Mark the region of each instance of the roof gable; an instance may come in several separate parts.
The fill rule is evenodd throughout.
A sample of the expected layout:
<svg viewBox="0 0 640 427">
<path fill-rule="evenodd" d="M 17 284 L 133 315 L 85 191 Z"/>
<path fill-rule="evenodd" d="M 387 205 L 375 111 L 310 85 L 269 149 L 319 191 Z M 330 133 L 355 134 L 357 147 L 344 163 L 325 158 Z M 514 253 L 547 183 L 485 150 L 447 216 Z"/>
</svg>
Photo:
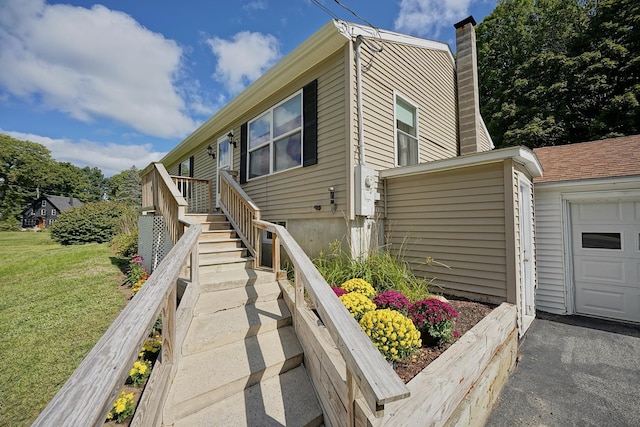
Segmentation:
<svg viewBox="0 0 640 427">
<path fill-rule="evenodd" d="M 264 99 L 316 66 L 357 37 L 376 39 L 384 42 L 405 44 L 427 49 L 432 49 L 446 52 L 451 62 L 455 65 L 454 59 L 448 44 L 384 30 L 369 27 L 341 20 L 331 20 L 293 50 L 241 92 L 183 140 L 159 161 L 165 164 L 180 161 L 192 150 L 216 135 L 226 134 L 233 123 L 246 112 L 248 106 L 255 104 L 259 100 Z"/>
<path fill-rule="evenodd" d="M 82 206 L 83 203 L 76 198 L 67 197 L 61 196 L 52 196 L 46 195 L 42 197 L 50 201 L 51 204 L 57 208 L 59 212 L 63 212 L 68 210 L 74 207 Z"/>
<path fill-rule="evenodd" d="M 537 148 L 533 150 L 538 158 L 543 169 L 543 176 L 534 180 L 535 183 L 556 182 L 602 178 L 622 177 L 640 175 L 640 135 L 629 136 L 589 142 Z"/>
</svg>

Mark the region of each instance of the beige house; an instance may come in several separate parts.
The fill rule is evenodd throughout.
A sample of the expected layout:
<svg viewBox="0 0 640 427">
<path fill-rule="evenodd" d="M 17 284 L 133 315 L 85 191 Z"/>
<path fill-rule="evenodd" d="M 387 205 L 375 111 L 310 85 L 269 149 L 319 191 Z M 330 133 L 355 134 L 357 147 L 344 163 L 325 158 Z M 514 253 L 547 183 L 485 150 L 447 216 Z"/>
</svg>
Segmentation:
<svg viewBox="0 0 640 427">
<path fill-rule="evenodd" d="M 534 154 L 525 148 L 492 151 L 492 140 L 479 113 L 474 22 L 471 17 L 457 24 L 457 60 L 447 44 L 335 20 L 325 25 L 198 128 L 160 161 L 172 176 L 185 176 L 210 182 L 213 201 L 203 203 L 191 200 L 192 209 L 208 210 L 216 204 L 219 184 L 218 170 L 232 170 L 242 188 L 261 210 L 262 219 L 284 225 L 311 258 L 338 239 L 355 257 L 383 244 L 403 253 L 417 272 L 434 278 L 443 291 L 493 302 L 507 301 L 521 305 L 521 313 L 534 314 L 533 291 L 536 281 L 534 253 L 531 179 L 542 174 Z M 446 270 L 425 266 L 428 256 L 451 267 Z M 262 235 L 264 254 L 271 245 L 268 232 Z M 193 194 L 185 185 L 180 190 L 187 199 Z"/>
</svg>

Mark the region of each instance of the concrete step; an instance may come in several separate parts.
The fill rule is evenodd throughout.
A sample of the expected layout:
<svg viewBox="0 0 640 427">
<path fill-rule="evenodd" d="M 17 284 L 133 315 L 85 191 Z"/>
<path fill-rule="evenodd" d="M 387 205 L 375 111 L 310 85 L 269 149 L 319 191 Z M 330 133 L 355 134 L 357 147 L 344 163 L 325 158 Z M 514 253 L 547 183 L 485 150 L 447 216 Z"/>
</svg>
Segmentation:
<svg viewBox="0 0 640 427">
<path fill-rule="evenodd" d="M 244 390 L 260 382 L 301 365 L 303 357 L 302 349 L 291 326 L 279 329 L 242 339 L 211 350 L 182 358 L 165 405 L 163 424 L 170 425 L 174 422 L 204 409 L 215 403 Z"/>
<path fill-rule="evenodd" d="M 231 229 L 227 230 L 203 230 L 198 240 L 199 243 L 204 243 L 212 241 L 218 241 L 228 239 L 236 239 L 238 238 L 235 231 Z"/>
<path fill-rule="evenodd" d="M 186 218 L 192 222 L 200 223 L 213 222 L 228 221 L 225 215 L 221 213 L 205 213 L 203 214 L 187 214 Z"/>
<path fill-rule="evenodd" d="M 277 282 L 270 282 L 262 284 L 245 286 L 222 290 L 211 292 L 202 293 L 199 297 L 194 309 L 193 316 L 200 316 L 213 314 L 222 311 L 240 307 L 258 302 L 274 301 L 281 296 L 281 289 Z"/>
<path fill-rule="evenodd" d="M 296 426 L 315 427 L 323 425 L 323 414 L 313 387 L 303 366 L 300 366 L 287 372 L 259 383 L 243 391 L 239 392 L 196 413 L 177 421 L 173 426 L 178 427 L 209 426 Z"/>
<path fill-rule="evenodd" d="M 200 259 L 199 266 L 201 276 L 208 277 L 213 275 L 231 271 L 251 269 L 254 264 L 254 257 L 231 257 L 229 258 L 219 258 L 212 260 Z"/>
<path fill-rule="evenodd" d="M 202 231 L 223 230 L 232 230 L 231 224 L 228 221 L 224 220 L 220 220 L 222 221 L 213 221 L 202 223 Z"/>
<path fill-rule="evenodd" d="M 233 248 L 207 248 L 200 251 L 199 256 L 200 265 L 215 264 L 217 260 L 228 260 L 234 258 L 244 260 L 247 251 L 246 248 L 238 247 Z"/>
<path fill-rule="evenodd" d="M 199 253 L 204 254 L 212 252 L 216 250 L 227 249 L 234 249 L 243 248 L 242 244 L 242 240 L 239 238 L 226 238 L 222 239 L 206 241 L 199 241 Z"/>
<path fill-rule="evenodd" d="M 207 272 L 201 267 L 199 278 L 202 293 L 228 289 L 269 283 L 277 281 L 274 273 L 270 271 L 247 269 L 241 269 L 219 272 Z"/>
<path fill-rule="evenodd" d="M 182 349 L 182 355 L 191 355 L 203 352 L 241 340 L 246 337 L 274 330 L 280 327 L 291 325 L 291 315 L 283 299 L 272 301 L 260 302 L 193 318 L 183 344 Z"/>
</svg>

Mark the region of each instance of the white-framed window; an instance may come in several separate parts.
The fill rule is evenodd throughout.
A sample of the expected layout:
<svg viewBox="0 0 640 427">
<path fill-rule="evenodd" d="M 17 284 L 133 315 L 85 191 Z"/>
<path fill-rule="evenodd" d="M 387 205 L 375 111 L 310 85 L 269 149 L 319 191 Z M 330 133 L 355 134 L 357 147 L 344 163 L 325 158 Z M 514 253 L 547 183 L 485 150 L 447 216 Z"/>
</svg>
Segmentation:
<svg viewBox="0 0 640 427">
<path fill-rule="evenodd" d="M 54 221 L 53 219 L 49 219 L 48 222 L 49 225 L 51 225 L 55 222 Z"/>
<path fill-rule="evenodd" d="M 264 230 L 263 230 L 262 235 L 262 243 L 272 243 L 272 234 L 274 234 L 268 231 Z M 279 225 L 285 228 L 287 227 L 286 222 L 287 221 L 270 221 L 273 223 L 277 225 Z"/>
<path fill-rule="evenodd" d="M 303 130 L 303 124 L 302 89 L 293 95 L 263 113 L 248 123 L 248 147 L 247 178 L 251 179 L 302 166 Z"/>
<path fill-rule="evenodd" d="M 42 216 L 46 216 L 46 209 L 41 209 L 40 215 L 41 214 Z"/>
<path fill-rule="evenodd" d="M 395 141 L 396 161 L 396 166 L 402 166 L 409 165 L 418 163 L 419 153 L 418 116 L 418 109 L 417 105 L 398 93 L 394 93 L 394 100 Z"/>
<path fill-rule="evenodd" d="M 41 207 L 43 207 L 43 208 L 47 206 L 46 200 L 42 200 L 41 203 Z"/>
<path fill-rule="evenodd" d="M 54 207 L 54 209 L 51 209 L 51 214 L 52 216 L 56 216 L 57 215 L 57 211 Z"/>
</svg>

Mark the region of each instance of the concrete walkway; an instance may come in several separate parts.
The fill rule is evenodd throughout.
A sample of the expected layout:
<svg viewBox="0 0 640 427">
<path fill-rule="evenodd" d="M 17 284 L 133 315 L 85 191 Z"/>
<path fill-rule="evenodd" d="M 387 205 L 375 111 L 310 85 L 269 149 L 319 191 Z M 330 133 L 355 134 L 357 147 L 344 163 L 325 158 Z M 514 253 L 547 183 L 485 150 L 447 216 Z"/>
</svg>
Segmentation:
<svg viewBox="0 0 640 427">
<path fill-rule="evenodd" d="M 640 325 L 631 325 L 578 316 L 558 316 L 539 312 L 537 318 L 527 333 L 520 348 L 520 362 L 502 391 L 500 398 L 485 426 L 640 426 Z"/>
</svg>

